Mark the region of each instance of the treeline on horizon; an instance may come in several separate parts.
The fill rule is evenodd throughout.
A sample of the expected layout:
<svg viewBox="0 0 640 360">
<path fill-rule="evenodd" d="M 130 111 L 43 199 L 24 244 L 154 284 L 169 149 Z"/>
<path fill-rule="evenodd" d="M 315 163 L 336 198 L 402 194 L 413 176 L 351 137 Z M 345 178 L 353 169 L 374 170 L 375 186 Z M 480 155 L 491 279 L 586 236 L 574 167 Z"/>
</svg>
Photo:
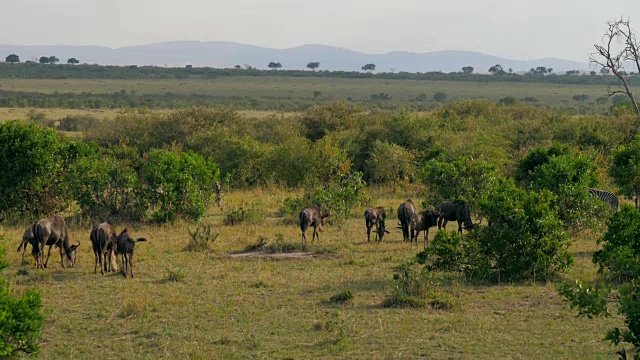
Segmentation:
<svg viewBox="0 0 640 360">
<path fill-rule="evenodd" d="M 265 70 L 253 68 L 238 68 L 187 67 L 129 66 L 120 66 L 89 64 L 76 65 L 66 64 L 12 63 L 0 63 L 0 79 L 213 79 L 226 76 L 257 76 L 337 78 L 372 79 L 404 80 L 461 81 L 484 82 L 510 82 L 588 85 L 605 85 L 618 86 L 618 80 L 615 76 L 582 74 L 562 75 L 553 73 L 545 75 L 519 74 L 513 73 L 495 74 L 484 74 L 466 73 L 462 71 L 445 73 L 440 71 L 426 72 L 382 72 L 338 71 L 320 70 L 316 71 L 302 70 Z M 640 85 L 640 76 L 635 75 L 628 78 L 630 85 Z"/>
</svg>

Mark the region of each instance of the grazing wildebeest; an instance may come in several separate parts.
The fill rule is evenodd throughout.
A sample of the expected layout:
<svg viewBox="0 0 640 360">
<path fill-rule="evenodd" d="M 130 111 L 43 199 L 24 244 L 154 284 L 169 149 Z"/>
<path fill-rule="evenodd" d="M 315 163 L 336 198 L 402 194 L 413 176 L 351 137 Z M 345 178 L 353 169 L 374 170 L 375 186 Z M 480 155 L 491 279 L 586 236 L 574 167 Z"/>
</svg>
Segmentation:
<svg viewBox="0 0 640 360">
<path fill-rule="evenodd" d="M 400 205 L 397 211 L 398 220 L 402 229 L 403 235 L 403 240 L 405 241 L 409 240 L 409 241 L 413 240 L 416 221 L 416 216 L 417 212 L 415 207 L 411 199 L 409 199 Z"/>
<path fill-rule="evenodd" d="M 383 219 L 381 219 L 378 224 L 376 231 L 376 233 L 378 241 L 382 241 L 386 232 L 388 235 L 390 232 L 386 230 L 385 220 Z"/>
<path fill-rule="evenodd" d="M 304 243 L 306 239 L 305 233 L 310 226 L 314 228 L 313 232 L 312 241 L 313 242 L 317 236 L 319 238 L 318 227 L 321 231 L 324 224 L 324 219 L 330 215 L 331 213 L 323 214 L 319 206 L 315 205 L 316 206 L 306 208 L 299 214 L 300 224 L 300 228 L 302 232 L 302 242 Z"/>
<path fill-rule="evenodd" d="M 429 228 L 437 226 L 439 214 L 433 211 L 421 211 L 417 216 L 415 228 L 415 237 L 414 239 L 417 246 L 417 239 L 420 232 L 424 230 L 424 248 L 426 249 L 428 246 L 428 236 Z M 413 245 L 413 240 L 411 245 Z"/>
<path fill-rule="evenodd" d="M 17 250 L 17 252 L 23 251 L 21 265 L 24 265 L 24 258 L 26 249 L 28 244 L 32 244 L 32 253 L 33 255 L 33 247 L 34 248 L 38 246 L 35 242 L 35 237 L 33 231 L 33 225 L 29 225 L 31 226 L 27 227 L 23 235 L 21 244 L 19 246 Z M 37 262 L 37 258 L 35 258 L 36 260 Z"/>
<path fill-rule="evenodd" d="M 376 227 L 376 239 L 373 241 L 378 240 L 378 236 L 381 232 L 382 236 L 379 239 L 381 242 L 385 232 L 384 229 L 380 232 L 379 227 L 380 221 L 384 221 L 386 218 L 386 212 L 384 207 L 377 207 L 373 208 L 370 208 L 366 210 L 364 214 L 367 231 L 367 240 L 369 243 L 370 239 L 371 228 L 375 225 Z"/>
<path fill-rule="evenodd" d="M 63 268 L 65 268 L 65 255 L 70 264 L 69 268 L 75 266 L 76 256 L 75 251 L 80 244 L 80 242 L 76 245 L 69 245 L 69 240 L 68 233 L 64 219 L 57 215 L 51 218 L 41 219 L 33 226 L 33 230 L 35 241 L 38 245 L 38 268 L 46 268 L 50 256 L 51 248 L 55 245 L 60 248 L 61 263 Z M 44 259 L 44 248 L 47 244 L 49 248 L 46 261 Z"/>
<path fill-rule="evenodd" d="M 146 238 L 140 238 L 134 239 L 129 236 L 127 228 L 124 228 L 120 234 L 116 239 L 116 255 L 121 254 L 122 256 L 122 273 L 125 278 L 127 277 L 128 271 L 130 269 L 132 279 L 134 277 L 133 268 L 133 256 L 136 242 L 146 241 Z"/>
<path fill-rule="evenodd" d="M 472 230 L 474 225 L 471 220 L 471 215 L 469 205 L 463 200 L 457 200 L 453 201 L 446 201 L 439 204 L 435 210 L 439 213 L 438 224 L 438 229 L 445 228 L 448 221 L 457 221 L 459 233 L 462 233 L 463 225 L 465 230 Z"/>
<path fill-rule="evenodd" d="M 98 264 L 100 264 L 101 273 L 103 276 L 105 271 L 117 271 L 117 263 L 114 251 L 115 251 L 116 241 L 117 238 L 115 229 L 111 224 L 104 222 L 94 227 L 91 232 L 90 237 L 92 243 L 95 259 L 94 274 L 96 273 Z"/>
</svg>

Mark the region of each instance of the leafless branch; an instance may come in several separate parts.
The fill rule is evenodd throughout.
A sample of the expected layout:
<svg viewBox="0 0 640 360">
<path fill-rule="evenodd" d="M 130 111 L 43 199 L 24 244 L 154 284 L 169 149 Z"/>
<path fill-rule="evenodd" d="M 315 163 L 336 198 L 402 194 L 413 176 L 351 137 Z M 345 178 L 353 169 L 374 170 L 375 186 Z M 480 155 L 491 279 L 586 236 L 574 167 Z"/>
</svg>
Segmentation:
<svg viewBox="0 0 640 360">
<path fill-rule="evenodd" d="M 618 78 L 622 86 L 623 90 L 612 90 L 609 86 L 607 90 L 608 97 L 617 94 L 624 94 L 628 96 L 634 111 L 640 120 L 640 111 L 627 81 L 625 77 L 627 74 L 624 68 L 625 61 L 632 61 L 636 66 L 640 74 L 640 44 L 637 42 L 635 34 L 630 25 L 630 21 L 621 18 L 607 23 L 608 28 L 602 39 L 603 45 L 595 44 L 596 53 L 590 54 L 590 61 L 595 64 L 608 69 Z M 635 129 L 635 136 L 639 129 Z"/>
</svg>

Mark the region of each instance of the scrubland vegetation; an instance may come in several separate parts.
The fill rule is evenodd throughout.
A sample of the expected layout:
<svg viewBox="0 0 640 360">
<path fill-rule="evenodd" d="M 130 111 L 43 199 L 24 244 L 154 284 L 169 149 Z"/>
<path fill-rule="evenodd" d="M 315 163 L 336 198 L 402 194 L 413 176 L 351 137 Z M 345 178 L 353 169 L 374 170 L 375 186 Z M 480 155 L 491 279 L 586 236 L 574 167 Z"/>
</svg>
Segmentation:
<svg viewBox="0 0 640 360">
<path fill-rule="evenodd" d="M 372 110 L 346 102 L 330 102 L 290 116 L 251 116 L 226 107 L 198 107 L 172 111 L 128 110 L 109 118 L 36 116 L 0 124 L 0 207 L 7 214 L 1 242 L 6 250 L 18 245 L 25 227 L 35 219 L 58 212 L 66 215 L 73 240 L 81 240 L 76 268 L 62 270 L 57 263 L 37 272 L 32 263 L 19 267 L 19 255 L 9 250 L 4 275 L 17 293 L 37 286 L 45 313 L 40 345 L 41 357 L 220 357 L 451 358 L 544 357 L 565 358 L 608 357 L 618 349 L 604 340 L 606 329 L 620 328 L 619 342 L 636 345 L 634 328 L 626 322 L 636 314 L 622 304 L 620 315 L 590 319 L 576 317 L 567 304 L 582 306 L 591 299 L 572 287 L 576 280 L 598 283 L 608 273 L 620 279 L 637 272 L 637 248 L 616 243 L 614 232 L 636 222 L 626 207 L 611 219 L 612 207 L 589 195 L 589 186 L 632 195 L 635 178 L 621 159 L 633 158 L 636 117 L 624 104 L 604 115 L 575 115 L 558 109 L 502 101 L 454 101 L 425 112 Z M 389 215 L 387 227 L 394 230 L 396 206 L 410 197 L 420 209 L 431 209 L 441 201 L 462 198 L 470 203 L 477 228 L 463 234 L 431 231 L 431 247 L 416 254 L 395 230 L 380 243 L 367 243 L 363 212 L 370 206 L 385 206 Z M 136 250 L 136 280 L 94 275 L 88 237 L 92 222 L 104 218 L 149 239 Z M 302 244 L 296 216 L 303 207 L 316 203 L 332 213 L 319 242 Z M 218 180 L 225 191 L 221 209 L 212 205 L 213 185 Z M 621 297 L 633 298 L 636 292 L 620 290 Z M 604 299 L 618 292 L 599 291 Z"/>
</svg>

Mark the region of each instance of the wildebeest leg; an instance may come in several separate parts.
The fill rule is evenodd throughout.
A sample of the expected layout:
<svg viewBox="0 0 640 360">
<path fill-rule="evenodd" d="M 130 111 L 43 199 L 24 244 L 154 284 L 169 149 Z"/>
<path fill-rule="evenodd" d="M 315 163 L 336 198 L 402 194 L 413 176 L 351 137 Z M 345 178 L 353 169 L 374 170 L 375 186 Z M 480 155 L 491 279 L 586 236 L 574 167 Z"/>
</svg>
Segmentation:
<svg viewBox="0 0 640 360">
<path fill-rule="evenodd" d="M 424 240 L 424 248 L 425 250 L 428 246 L 428 236 L 429 228 L 427 227 L 425 231 Z"/>
<path fill-rule="evenodd" d="M 447 218 L 446 220 L 445 218 L 442 225 L 442 229 L 446 230 L 446 226 L 448 222 Z"/>
<path fill-rule="evenodd" d="M 97 268 L 99 260 L 99 257 L 98 252 L 94 251 L 95 263 L 94 270 L 94 274 L 98 273 L 97 272 Z"/>
<path fill-rule="evenodd" d="M 122 274 L 126 279 L 127 274 L 126 269 L 126 256 L 124 252 L 122 255 Z"/>
<path fill-rule="evenodd" d="M 306 239 L 305 232 L 303 229 L 302 234 L 302 241 L 304 244 Z"/>
<path fill-rule="evenodd" d="M 367 235 L 367 241 L 370 242 L 370 234 L 372 226 L 372 224 L 368 221 L 366 221 Z"/>
<path fill-rule="evenodd" d="M 100 254 L 100 261 L 101 275 L 104 275 L 105 271 L 106 264 L 105 262 L 107 261 L 106 257 L 106 253 L 105 251 L 101 251 Z"/>
<path fill-rule="evenodd" d="M 46 260 L 44 262 L 44 268 L 48 267 L 47 266 L 51 251 L 53 245 L 50 245 L 48 251 Z M 44 249 L 43 251 L 43 260 L 44 258 Z"/>
<path fill-rule="evenodd" d="M 462 223 L 459 219 L 458 221 L 458 231 L 461 235 L 462 233 Z"/>
<path fill-rule="evenodd" d="M 62 245 L 62 243 L 61 242 L 59 249 L 60 247 L 60 252 L 61 262 L 62 268 L 65 268 L 64 259 L 64 249 Z"/>
<path fill-rule="evenodd" d="M 129 256 L 129 265 L 131 273 L 131 278 L 134 278 L 133 265 L 133 254 L 132 252 Z"/>
<path fill-rule="evenodd" d="M 315 226 L 313 227 L 314 231 L 313 229 L 312 239 L 312 243 L 315 242 L 316 236 L 318 236 L 318 242 L 319 240 L 319 236 L 317 234 L 317 227 Z"/>
</svg>

